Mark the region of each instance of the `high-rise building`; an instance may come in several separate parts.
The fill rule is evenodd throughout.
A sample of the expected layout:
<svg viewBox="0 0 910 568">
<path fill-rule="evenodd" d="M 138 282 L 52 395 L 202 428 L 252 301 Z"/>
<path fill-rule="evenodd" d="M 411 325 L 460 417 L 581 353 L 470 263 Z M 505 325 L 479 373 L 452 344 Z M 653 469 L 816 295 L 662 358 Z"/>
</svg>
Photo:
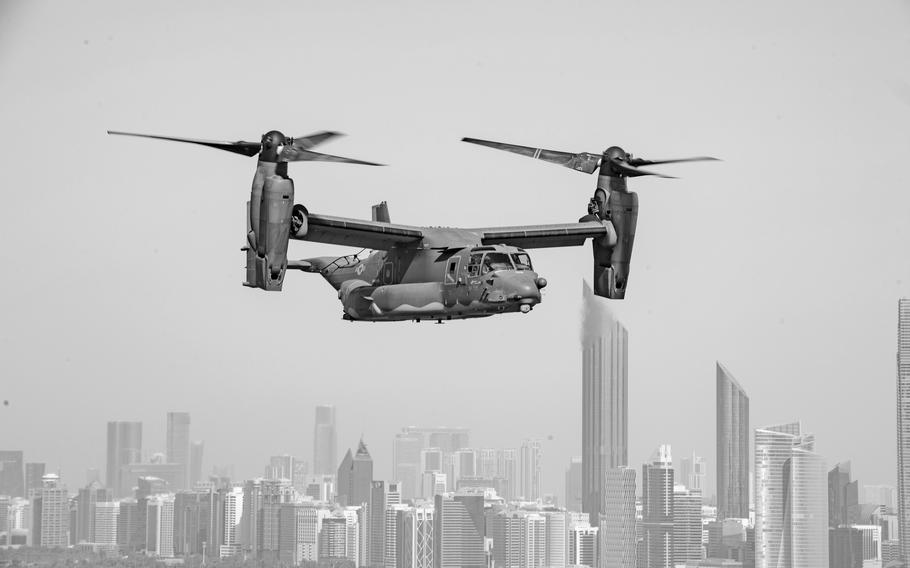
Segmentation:
<svg viewBox="0 0 910 568">
<path fill-rule="evenodd" d="M 444 426 L 436 427 L 418 427 L 411 426 L 403 428 L 403 434 L 421 437 L 423 448 L 433 447 L 438 448 L 445 454 L 450 454 L 461 448 L 466 448 L 470 447 L 470 433 L 467 428 L 459 427 L 448 427 Z"/>
<path fill-rule="evenodd" d="M 583 566 L 592 567 L 596 566 L 596 560 L 598 556 L 598 527 L 593 527 L 588 523 L 574 523 L 569 530 L 569 566 Z"/>
<path fill-rule="evenodd" d="M 452 461 L 453 465 L 453 469 L 451 478 L 451 482 L 457 487 L 458 481 L 463 478 L 472 478 L 477 477 L 477 454 L 476 450 L 469 448 L 462 448 L 454 452 Z"/>
<path fill-rule="evenodd" d="M 331 475 L 336 472 L 337 460 L 336 408 L 332 405 L 321 405 L 316 407 L 314 434 L 314 455 L 313 459 L 314 475 Z"/>
<path fill-rule="evenodd" d="M 726 518 L 749 518 L 749 399 L 744 390 L 729 371 L 718 361 L 716 367 L 716 472 L 717 516 L 720 521 Z"/>
<path fill-rule="evenodd" d="M 877 505 L 883 505 L 895 511 L 897 510 L 897 503 L 895 487 L 891 485 L 879 485 L 863 484 L 862 503 Z"/>
<path fill-rule="evenodd" d="M 244 511 L 243 503 L 244 491 L 241 487 L 222 488 L 222 512 L 221 517 L 222 527 L 221 531 L 222 537 L 218 551 L 220 559 L 239 554 L 241 550 L 240 536 L 240 526 Z"/>
<path fill-rule="evenodd" d="M 672 464 L 671 449 L 669 445 L 661 445 L 652 458 L 651 463 L 642 465 L 642 521 L 643 537 L 642 552 L 644 556 L 638 563 L 643 568 L 673 568 L 674 470 Z"/>
<path fill-rule="evenodd" d="M 484 542 L 485 537 L 484 500 L 483 495 L 444 494 L 435 496 L 434 527 L 434 568 L 485 568 L 487 564 Z"/>
<path fill-rule="evenodd" d="M 503 449 L 497 451 L 497 460 L 499 477 L 503 479 L 507 490 L 501 493 L 506 500 L 511 500 L 516 498 L 519 492 L 518 453 L 516 449 Z"/>
<path fill-rule="evenodd" d="M 435 509 L 433 505 L 422 503 L 408 509 L 397 511 L 397 526 L 398 546 L 396 568 L 433 568 L 434 564 L 433 552 L 434 548 L 434 517 Z"/>
<path fill-rule="evenodd" d="M 46 472 L 46 464 L 41 462 L 25 462 L 25 484 L 26 496 L 30 496 L 39 491 L 43 488 L 43 479 Z"/>
<path fill-rule="evenodd" d="M 196 489 L 196 484 L 203 480 L 202 474 L 203 468 L 203 463 L 204 441 L 195 441 L 190 445 L 189 464 L 189 489 Z"/>
<path fill-rule="evenodd" d="M 565 505 L 567 510 L 574 511 L 582 511 L 582 458 L 573 456 L 570 460 L 569 466 L 567 467 L 565 475 Z"/>
<path fill-rule="evenodd" d="M 495 566 L 505 568 L 551 568 L 546 564 L 546 517 L 535 511 L 517 510 L 519 511 L 502 511 L 492 517 L 493 554 Z"/>
<path fill-rule="evenodd" d="M 95 526 L 96 512 L 96 506 L 98 502 L 112 502 L 112 490 L 103 487 L 99 482 L 95 482 L 79 490 L 77 500 L 77 509 L 76 526 L 70 528 L 74 533 L 74 542 L 100 542 L 95 539 L 96 530 Z M 114 539 L 116 539 L 116 523 L 114 529 Z M 117 512 L 119 516 L 119 507 Z"/>
<path fill-rule="evenodd" d="M 519 478 L 520 485 L 518 495 L 525 500 L 531 501 L 539 499 L 542 495 L 541 490 L 541 469 L 542 453 L 540 440 L 534 439 L 524 440 L 520 449 Z"/>
<path fill-rule="evenodd" d="M 336 494 L 338 502 L 343 506 L 356 506 L 366 503 L 370 503 L 371 489 L 373 478 L 373 461 L 365 444 L 361 438 L 355 455 L 348 450 L 338 469 Z"/>
<path fill-rule="evenodd" d="M 676 479 L 677 484 L 685 485 L 688 490 L 696 490 L 704 494 L 706 490 L 706 480 L 707 474 L 705 461 L 703 457 L 697 456 L 694 451 L 691 456 L 685 456 L 680 459 Z"/>
<path fill-rule="evenodd" d="M 209 552 L 218 551 L 217 544 L 223 541 L 222 531 L 224 526 L 221 516 L 223 512 L 223 493 L 211 488 L 207 490 L 187 491 L 178 492 L 175 496 L 174 543 L 174 551 L 176 555 L 191 555 L 202 554 L 204 549 Z"/>
<path fill-rule="evenodd" d="M 637 560 L 636 550 L 638 537 L 636 529 L 636 473 L 634 468 L 624 467 L 608 468 L 604 474 L 604 487 L 602 491 L 602 502 L 599 527 L 599 555 L 598 564 L 599 568 L 635 568 Z"/>
<path fill-rule="evenodd" d="M 412 509 L 409 505 L 401 504 L 400 498 L 396 504 L 391 501 L 395 500 L 391 496 L 391 489 L 387 494 L 387 503 L 385 515 L 384 544 L 384 566 L 387 568 L 395 568 L 399 557 L 404 552 L 400 548 L 401 540 L 398 533 L 400 527 L 397 521 L 399 514 L 408 512 Z"/>
<path fill-rule="evenodd" d="M 593 526 L 597 526 L 602 501 L 601 494 L 604 485 L 603 474 L 606 469 L 628 465 L 628 333 L 625 327 L 615 319 L 605 304 L 595 297 L 589 286 L 584 284 L 585 312 L 582 337 L 582 468 L 582 510 L 588 513 Z"/>
<path fill-rule="evenodd" d="M 567 511 L 549 507 L 545 507 L 540 513 L 546 519 L 545 528 L 545 561 L 543 565 L 548 568 L 566 568 L 568 564 L 568 544 L 569 516 Z"/>
<path fill-rule="evenodd" d="M 674 487 L 673 496 L 673 527 L 672 531 L 673 545 L 673 565 L 696 563 L 702 559 L 702 496 L 699 490 L 691 490 L 684 485 L 679 484 Z"/>
<path fill-rule="evenodd" d="M 910 562 L 910 501 L 910 298 L 899 299 L 898 312 L 897 384 L 897 452 L 898 508 L 901 558 L 906 562 Z"/>
<path fill-rule="evenodd" d="M 166 459 L 168 463 L 180 464 L 181 473 L 177 480 L 177 485 L 171 489 L 177 491 L 189 489 L 190 442 L 190 414 L 186 412 L 168 412 L 167 416 Z"/>
<path fill-rule="evenodd" d="M 367 529 L 370 534 L 370 549 L 369 556 L 371 565 L 381 566 L 384 562 L 385 546 L 385 527 L 386 497 L 385 482 L 374 480 L 371 484 L 371 488 L 369 504 L 369 523 Z"/>
<path fill-rule="evenodd" d="M 279 561 L 282 566 L 297 566 L 304 562 L 317 562 L 319 558 L 319 543 L 323 520 L 327 515 L 327 511 L 318 508 L 312 503 L 287 503 L 282 505 L 280 510 Z"/>
<path fill-rule="evenodd" d="M 6 495 L 12 497 L 26 497 L 25 489 L 23 452 L 20 450 L 0 450 L 0 495 Z"/>
<path fill-rule="evenodd" d="M 263 551 L 278 551 L 279 527 L 280 510 L 282 505 L 292 501 L 293 495 L 293 488 L 288 480 L 267 480 L 261 478 L 253 480 L 249 480 L 245 483 L 243 491 L 243 515 L 241 521 L 241 534 L 240 539 L 243 549 L 250 552 L 254 556 L 259 557 Z"/>
<path fill-rule="evenodd" d="M 805 566 L 828 566 L 828 527 L 826 470 L 823 458 L 814 452 L 814 437 L 801 431 L 799 422 L 755 429 L 755 508 L 756 568 L 795 568 Z"/>
<path fill-rule="evenodd" d="M 107 462 L 105 483 L 107 487 L 113 491 L 115 499 L 129 496 L 132 490 L 132 485 L 125 485 L 122 481 L 122 469 L 124 465 L 141 462 L 142 442 L 142 422 L 119 422 L 115 421 L 107 423 Z"/>
<path fill-rule="evenodd" d="M 42 480 L 42 488 L 36 493 L 34 501 L 40 501 L 40 515 L 37 510 L 37 505 L 34 511 L 36 523 L 36 529 L 37 545 L 47 548 L 61 548 L 69 546 L 69 497 L 65 486 L 61 483 L 58 474 L 46 474 Z"/>
<path fill-rule="evenodd" d="M 161 558 L 170 558 L 174 556 L 174 494 L 156 494 L 148 497 L 146 503 L 146 538 L 145 549 L 147 554 Z"/>
<path fill-rule="evenodd" d="M 859 522 L 859 494 L 857 481 L 851 481 L 851 463 L 847 461 L 837 464 L 828 474 L 828 521 L 829 527 L 837 527 L 841 525 L 851 525 Z"/>
<path fill-rule="evenodd" d="M 294 460 L 292 456 L 285 454 L 280 456 L 271 456 L 269 465 L 266 468 L 264 478 L 273 480 L 282 479 L 293 480 L 294 466 Z"/>
<path fill-rule="evenodd" d="M 120 503 L 112 501 L 99 501 L 94 504 L 94 516 L 92 525 L 94 532 L 91 537 L 85 540 L 99 544 L 104 550 L 112 552 L 118 550 L 118 528 L 120 512 Z"/>
<path fill-rule="evenodd" d="M 418 497 L 421 474 L 421 454 L 423 440 L 421 436 L 415 434 L 397 433 L 393 443 L 393 478 L 400 480 L 402 495 L 405 500 L 412 500 Z"/>
</svg>

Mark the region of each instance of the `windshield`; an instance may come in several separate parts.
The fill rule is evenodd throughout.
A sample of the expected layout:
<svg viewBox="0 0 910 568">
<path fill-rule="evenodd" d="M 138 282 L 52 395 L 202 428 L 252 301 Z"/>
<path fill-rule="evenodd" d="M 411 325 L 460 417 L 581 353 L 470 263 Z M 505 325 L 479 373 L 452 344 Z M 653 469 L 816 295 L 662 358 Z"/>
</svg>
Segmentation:
<svg viewBox="0 0 910 568">
<path fill-rule="evenodd" d="M 517 270 L 533 270 L 530 259 L 528 254 L 524 253 L 513 253 L 511 256 Z"/>
<path fill-rule="evenodd" d="M 488 253 L 484 256 L 483 263 L 482 273 L 486 273 L 495 270 L 513 270 L 513 267 L 509 259 L 509 255 L 505 253 Z"/>
</svg>

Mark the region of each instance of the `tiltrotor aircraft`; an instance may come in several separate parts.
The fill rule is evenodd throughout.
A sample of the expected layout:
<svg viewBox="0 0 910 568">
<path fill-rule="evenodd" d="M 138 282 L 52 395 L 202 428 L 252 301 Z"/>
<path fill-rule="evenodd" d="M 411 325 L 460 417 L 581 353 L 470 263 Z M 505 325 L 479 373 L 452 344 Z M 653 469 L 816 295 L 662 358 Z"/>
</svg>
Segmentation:
<svg viewBox="0 0 910 568">
<path fill-rule="evenodd" d="M 314 152 L 310 149 L 339 135 L 334 132 L 320 132 L 294 139 L 274 130 L 263 135 L 260 142 L 222 142 L 111 131 L 107 133 L 192 143 L 259 158 L 248 205 L 245 285 L 271 291 L 281 291 L 286 272 L 293 269 L 320 274 L 336 289 L 343 308 L 343 318 L 356 321 L 449 320 L 516 312 L 527 313 L 541 301 L 541 290 L 548 283 L 535 271 L 526 249 L 582 245 L 588 239 L 592 239 L 594 293 L 607 298 L 623 299 L 626 291 L 638 210 L 638 196 L 627 189 L 627 178 L 648 175 L 666 176 L 639 168 L 652 165 L 715 159 L 707 157 L 664 160 L 643 160 L 614 145 L 600 154 L 562 152 L 468 138 L 463 141 L 507 151 L 561 165 L 585 173 L 599 172 L 595 191 L 587 206 L 587 214 L 572 223 L 467 229 L 407 226 L 391 223 L 386 201 L 374 206 L 370 221 L 311 213 L 303 204 L 294 204 L 294 183 L 287 173 L 288 161 L 323 161 L 369 165 L 380 164 Z M 287 252 L 290 239 L 373 249 L 368 255 L 327 256 L 289 262 Z"/>
</svg>

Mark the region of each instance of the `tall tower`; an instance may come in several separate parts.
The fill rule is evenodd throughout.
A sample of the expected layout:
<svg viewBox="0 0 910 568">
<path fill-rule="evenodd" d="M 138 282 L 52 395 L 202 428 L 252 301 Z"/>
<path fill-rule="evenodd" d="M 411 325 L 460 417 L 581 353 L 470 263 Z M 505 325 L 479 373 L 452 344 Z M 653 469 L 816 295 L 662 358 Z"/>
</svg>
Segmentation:
<svg viewBox="0 0 910 568">
<path fill-rule="evenodd" d="M 66 487 L 61 484 L 59 477 L 55 474 L 46 474 L 41 481 L 43 485 L 38 494 L 41 498 L 40 529 L 40 546 L 51 548 L 64 548 L 68 546 L 69 512 L 69 499 Z"/>
<path fill-rule="evenodd" d="M 582 336 L 583 363 L 582 370 L 583 391 L 582 408 L 582 510 L 589 514 L 592 525 L 597 525 L 600 511 L 605 469 L 628 465 L 628 333 L 625 327 L 615 319 L 602 301 L 597 299 L 585 282 L 583 293 L 585 311 Z"/>
<path fill-rule="evenodd" d="M 420 460 L 423 441 L 421 436 L 404 433 L 397 433 L 393 443 L 393 478 L 400 480 L 402 496 L 406 500 L 413 500 L 418 496 L 421 475 Z"/>
<path fill-rule="evenodd" d="M 639 566 L 646 568 L 673 568 L 674 491 L 674 470 L 672 466 L 671 449 L 669 445 L 660 445 L 650 464 L 644 464 L 642 470 L 642 521 L 644 541 L 643 546 L 644 558 L 639 559 Z"/>
<path fill-rule="evenodd" d="M 107 487 L 113 491 L 113 497 L 117 499 L 129 496 L 132 488 L 124 486 L 130 484 L 123 482 L 122 469 L 124 465 L 141 462 L 142 440 L 142 422 L 129 422 L 115 421 L 107 423 L 107 462 L 105 483 Z"/>
<path fill-rule="evenodd" d="M 719 520 L 726 518 L 749 518 L 749 399 L 744 390 L 729 371 L 720 362 L 716 362 L 716 471 L 717 515 Z"/>
<path fill-rule="evenodd" d="M 203 467 L 202 466 L 203 463 L 204 441 L 195 441 L 190 445 L 189 462 L 189 488 L 193 490 L 198 482 L 203 481 L 202 474 Z"/>
<path fill-rule="evenodd" d="M 336 411 L 334 406 L 326 405 L 321 405 L 316 407 L 314 435 L 314 456 L 313 461 L 315 475 L 330 475 L 336 473 L 337 463 Z"/>
<path fill-rule="evenodd" d="M 910 561 L 910 528 L 910 298 L 899 299 L 897 367 L 897 454 L 898 505 L 900 545 L 901 556 L 904 561 Z"/>
<path fill-rule="evenodd" d="M 26 497 L 25 488 L 23 458 L 23 452 L 19 450 L 12 451 L 8 450 L 0 451 L 0 494 L 12 497 Z"/>
<path fill-rule="evenodd" d="M 599 552 L 598 567 L 603 568 L 635 568 L 637 543 L 636 524 L 636 470 L 628 467 L 607 468 L 604 478 L 605 485 L 602 494 L 602 509 L 599 526 Z"/>
<path fill-rule="evenodd" d="M 349 449 L 338 469 L 337 476 L 337 487 L 336 491 L 338 502 L 343 506 L 355 506 L 371 502 L 371 490 L 373 479 L 373 464 L 372 459 L 363 440 L 360 440 L 356 454 L 352 454 Z"/>
<path fill-rule="evenodd" d="M 524 440 L 520 449 L 520 487 L 519 496 L 526 500 L 538 500 L 541 496 L 541 463 L 542 453 L 540 441 L 535 439 Z"/>
<path fill-rule="evenodd" d="M 484 502 L 484 495 L 453 495 L 435 495 L 434 528 L 434 568 L 486 568 Z"/>
<path fill-rule="evenodd" d="M 755 534 L 756 568 L 796 568 L 804 566 L 828 566 L 829 557 L 826 468 L 823 458 L 814 452 L 814 437 L 801 431 L 799 422 L 755 429 Z"/>
<path fill-rule="evenodd" d="M 180 471 L 177 481 L 177 486 L 173 490 L 177 491 L 187 489 L 189 485 L 190 439 L 189 435 L 190 423 L 190 416 L 188 412 L 168 412 L 167 417 L 166 458 L 168 463 L 180 464 Z"/>
</svg>

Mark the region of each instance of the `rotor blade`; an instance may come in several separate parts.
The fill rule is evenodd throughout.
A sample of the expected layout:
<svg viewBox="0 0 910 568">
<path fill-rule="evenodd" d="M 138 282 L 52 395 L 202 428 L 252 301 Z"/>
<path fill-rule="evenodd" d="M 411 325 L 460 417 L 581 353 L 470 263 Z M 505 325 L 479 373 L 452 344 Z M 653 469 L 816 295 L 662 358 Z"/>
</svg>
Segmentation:
<svg viewBox="0 0 910 568">
<path fill-rule="evenodd" d="M 571 153 L 530 147 L 484 140 L 465 137 L 461 141 L 502 150 L 545 161 L 587 173 L 593 173 L 598 168 L 600 155 L 586 153 Z"/>
<path fill-rule="evenodd" d="M 674 176 L 670 176 L 637 168 L 630 163 L 619 159 L 611 160 L 612 165 L 622 172 L 622 174 L 628 177 L 635 177 L 649 175 L 671 179 L 676 179 Z"/>
<path fill-rule="evenodd" d="M 330 131 L 321 131 L 304 136 L 294 138 L 292 144 L 295 148 L 302 149 L 309 149 L 325 142 L 329 140 L 343 135 L 342 133 Z"/>
<path fill-rule="evenodd" d="M 107 130 L 107 133 L 111 135 L 118 135 L 140 137 L 196 144 L 240 154 L 251 157 L 259 153 L 262 144 L 255 142 L 240 141 L 232 142 L 215 141 L 154 135 Z"/>
<path fill-rule="evenodd" d="M 702 156 L 700 157 L 696 157 L 679 159 L 661 160 L 646 160 L 639 158 L 631 158 L 627 160 L 629 164 L 633 166 L 653 165 L 699 161 L 719 161 L 719 159 L 712 157 Z"/>
<path fill-rule="evenodd" d="M 288 146 L 282 153 L 280 157 L 281 161 L 315 161 L 328 162 L 345 163 L 376 166 L 384 166 L 382 164 L 365 161 L 343 157 L 320 153 L 307 150 L 295 150 Z"/>
</svg>

